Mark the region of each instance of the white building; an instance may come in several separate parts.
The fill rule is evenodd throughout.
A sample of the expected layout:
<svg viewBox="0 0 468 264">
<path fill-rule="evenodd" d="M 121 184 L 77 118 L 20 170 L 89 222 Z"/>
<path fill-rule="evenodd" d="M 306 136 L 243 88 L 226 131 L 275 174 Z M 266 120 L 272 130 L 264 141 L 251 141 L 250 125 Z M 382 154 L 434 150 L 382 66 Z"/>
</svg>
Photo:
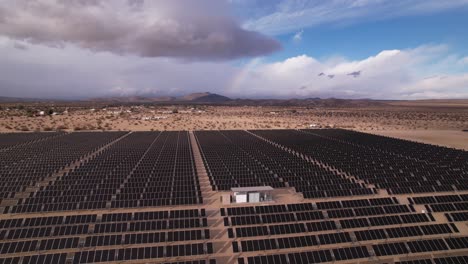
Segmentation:
<svg viewBox="0 0 468 264">
<path fill-rule="evenodd" d="M 256 187 L 243 187 L 231 188 L 231 203 L 255 203 L 271 201 L 274 199 L 272 193 L 275 189 L 270 186 L 258 186 Z"/>
</svg>

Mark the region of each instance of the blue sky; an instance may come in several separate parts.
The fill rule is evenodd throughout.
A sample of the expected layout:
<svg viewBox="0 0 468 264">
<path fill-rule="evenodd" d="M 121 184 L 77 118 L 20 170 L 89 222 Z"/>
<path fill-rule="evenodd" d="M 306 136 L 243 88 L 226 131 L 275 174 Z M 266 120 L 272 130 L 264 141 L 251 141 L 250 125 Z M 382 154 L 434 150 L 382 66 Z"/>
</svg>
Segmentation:
<svg viewBox="0 0 468 264">
<path fill-rule="evenodd" d="M 454 52 L 464 55 L 468 55 L 468 32 L 467 27 L 462 25 L 468 25 L 468 12 L 466 7 L 459 10 L 444 11 L 440 13 L 413 15 L 373 21 L 365 21 L 348 25 L 323 25 L 300 29 L 295 32 L 290 32 L 277 36 L 283 46 L 283 51 L 271 55 L 270 60 L 283 59 L 301 54 L 307 54 L 314 57 L 323 58 L 339 54 L 353 60 L 363 59 L 384 50 L 397 49 L 405 49 L 427 44 L 448 44 Z M 303 31 L 301 41 L 294 41 L 293 38 L 296 33 Z"/>
<path fill-rule="evenodd" d="M 165 96 L 207 91 L 233 97 L 282 98 L 329 97 L 348 98 L 403 99 L 468 98 L 468 0 L 401 0 L 199 0 L 195 1 L 177 0 L 110 0 L 92 1 L 70 0 L 3 0 L 0 6 L 0 96 L 77 98 L 137 95 Z"/>
</svg>

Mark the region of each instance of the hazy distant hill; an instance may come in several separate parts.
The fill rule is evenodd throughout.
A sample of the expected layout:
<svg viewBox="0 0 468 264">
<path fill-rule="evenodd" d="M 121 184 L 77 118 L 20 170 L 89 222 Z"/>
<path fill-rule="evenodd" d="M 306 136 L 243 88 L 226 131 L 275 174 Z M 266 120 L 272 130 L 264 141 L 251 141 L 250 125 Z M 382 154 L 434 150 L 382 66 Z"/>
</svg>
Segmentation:
<svg viewBox="0 0 468 264">
<path fill-rule="evenodd" d="M 227 102 L 233 100 L 229 98 L 221 95 L 206 92 L 204 93 L 194 93 L 183 96 L 177 97 L 168 97 L 170 96 L 162 97 L 140 96 L 119 97 L 101 98 L 96 98 L 90 99 L 90 101 L 97 102 L 109 102 L 132 103 L 146 103 L 155 102 L 153 103 L 162 102 L 186 102 L 209 103 L 222 103 Z"/>
<path fill-rule="evenodd" d="M 140 103 L 161 102 L 167 102 L 174 101 L 176 97 L 154 97 L 134 96 L 123 96 L 121 97 L 113 97 L 95 98 L 89 99 L 89 101 L 94 102 L 103 102 L 122 103 Z"/>
<path fill-rule="evenodd" d="M 252 99 L 237 99 L 227 103 L 233 105 L 248 105 L 271 106 L 296 106 L 319 107 L 361 107 L 380 106 L 387 105 L 383 102 L 374 100 L 366 99 L 342 99 L 330 98 L 326 99 L 316 98 L 308 98 L 306 99 L 260 99 L 256 100 Z"/>
<path fill-rule="evenodd" d="M 328 98 L 324 99 L 318 98 L 292 99 L 232 99 L 228 97 L 213 93 L 205 92 L 203 93 L 194 93 L 178 97 L 164 96 L 133 96 L 111 97 L 94 98 L 86 100 L 64 100 L 24 98 L 4 97 L 0 96 L 0 103 L 57 102 L 65 102 L 70 103 L 74 102 L 83 103 L 91 102 L 109 104 L 137 104 L 141 103 L 180 104 L 210 104 L 234 106 L 296 106 L 322 108 L 347 108 L 352 107 L 356 108 L 363 107 L 449 107 L 468 107 L 468 99 L 445 99 L 423 100 L 411 100 L 407 101 L 401 100 L 384 100 L 362 99 L 346 99 Z"/>
<path fill-rule="evenodd" d="M 199 102 L 218 103 L 222 103 L 231 101 L 233 100 L 229 98 L 221 95 L 209 93 L 210 92 L 205 92 L 207 93 L 196 93 L 188 95 L 183 97 L 183 101 Z"/>
<path fill-rule="evenodd" d="M 0 96 L 0 103 L 12 103 L 31 102 L 42 102 L 57 101 L 61 101 L 59 100 L 46 99 L 28 98 L 10 97 L 8 97 Z"/>
</svg>

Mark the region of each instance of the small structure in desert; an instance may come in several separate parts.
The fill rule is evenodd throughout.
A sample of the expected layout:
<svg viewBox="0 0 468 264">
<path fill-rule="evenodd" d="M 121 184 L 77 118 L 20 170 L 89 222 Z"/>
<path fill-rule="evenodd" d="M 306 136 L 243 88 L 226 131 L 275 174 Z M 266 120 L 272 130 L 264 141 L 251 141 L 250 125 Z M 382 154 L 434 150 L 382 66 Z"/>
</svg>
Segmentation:
<svg viewBox="0 0 468 264">
<path fill-rule="evenodd" d="M 255 203 L 273 201 L 273 193 L 274 189 L 270 186 L 258 186 L 256 187 L 239 187 L 231 188 L 230 203 Z"/>
</svg>

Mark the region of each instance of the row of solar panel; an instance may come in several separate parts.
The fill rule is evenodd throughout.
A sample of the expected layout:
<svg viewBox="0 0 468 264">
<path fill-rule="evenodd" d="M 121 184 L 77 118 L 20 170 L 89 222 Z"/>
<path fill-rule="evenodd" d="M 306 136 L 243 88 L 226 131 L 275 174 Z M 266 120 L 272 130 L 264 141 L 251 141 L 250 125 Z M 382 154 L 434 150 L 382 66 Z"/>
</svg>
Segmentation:
<svg viewBox="0 0 468 264">
<path fill-rule="evenodd" d="M 26 264 L 40 264 L 61 263 L 66 263 L 67 259 L 67 254 L 65 253 L 58 253 L 56 254 L 45 254 L 29 256 L 21 257 L 0 258 L 0 264 L 15 264 L 19 263 Z"/>
<path fill-rule="evenodd" d="M 249 257 L 238 259 L 239 264 L 273 264 L 288 263 L 292 264 L 311 263 L 319 263 L 368 258 L 374 255 L 378 256 L 405 255 L 413 253 L 430 252 L 442 251 L 458 249 L 464 249 L 468 248 L 468 237 L 459 237 L 457 238 L 436 239 L 428 240 L 420 240 L 404 242 L 376 244 L 371 246 L 372 252 L 366 246 L 352 247 L 348 247 L 323 250 L 319 250 L 295 253 L 267 255 Z M 435 263 L 448 263 L 441 259 L 440 262 L 435 261 Z M 461 259 L 453 259 L 457 261 Z"/>
<path fill-rule="evenodd" d="M 64 203 L 42 204 L 22 204 L 10 207 L 10 206 L 5 207 L 3 214 L 12 213 L 22 213 L 41 212 L 64 211 L 85 210 L 102 209 L 106 208 L 106 201 L 90 201 L 88 202 L 78 202 L 80 203 L 72 202 Z"/>
<path fill-rule="evenodd" d="M 371 207 L 389 205 L 398 205 L 399 203 L 397 199 L 395 197 L 391 198 L 378 198 L 370 199 L 348 200 L 334 201 L 311 203 L 288 204 L 284 205 L 273 205 L 259 206 L 239 207 L 221 208 L 221 216 L 229 215 L 227 216 L 254 214 L 259 213 L 264 214 L 273 213 L 271 214 L 286 212 L 308 211 L 317 210 L 322 210 L 348 208 L 367 207 Z"/>
<path fill-rule="evenodd" d="M 114 235 L 94 236 L 86 238 L 85 246 L 102 246 L 109 245 L 132 244 L 152 243 L 173 242 L 195 240 L 202 240 L 210 238 L 210 234 L 208 228 L 203 230 L 175 231 L 168 232 L 144 233 L 131 234 L 119 235 Z"/>
<path fill-rule="evenodd" d="M 468 202 L 461 202 L 457 203 L 443 203 L 435 204 L 425 205 L 426 209 L 430 212 L 442 212 L 461 211 L 468 211 Z"/>
<path fill-rule="evenodd" d="M 81 234 L 87 234 L 89 229 L 88 225 L 74 225 L 70 226 L 46 227 L 39 227 L 23 228 L 19 228 L 7 230 L 0 230 L 0 240 L 11 239 L 36 238 L 56 236 L 69 236 Z"/>
<path fill-rule="evenodd" d="M 114 223 L 106 223 L 96 224 L 92 233 L 97 234 L 113 233 L 132 232 L 158 230 L 208 227 L 207 219 L 188 218 L 188 219 L 156 220 L 141 221 L 126 223 L 128 222 Z M 1 230 L 0 233 L 0 239 L 11 239 L 34 238 L 56 236 L 68 236 L 84 234 L 88 234 L 90 231 L 88 224 L 82 224 L 78 225 L 74 225 L 51 227 L 40 227 L 20 228 Z"/>
<path fill-rule="evenodd" d="M 234 252 L 241 252 L 258 251 L 282 249 L 324 245 L 346 243 L 358 241 L 364 241 L 397 238 L 408 237 L 445 234 L 451 234 L 455 232 L 459 232 L 455 226 L 452 226 L 453 232 L 448 224 L 437 224 L 439 225 L 416 226 L 381 229 L 358 231 L 353 233 L 349 232 L 328 233 L 324 234 L 303 236 L 274 238 L 253 240 L 242 240 L 240 248 L 237 241 L 232 242 Z"/>
<path fill-rule="evenodd" d="M 468 256 L 455 256 L 453 257 L 447 257 L 428 259 L 411 260 L 395 262 L 395 264 L 463 264 L 468 263 Z"/>
<path fill-rule="evenodd" d="M 450 195 L 432 196 L 412 197 L 413 198 L 409 197 L 408 199 L 410 203 L 419 204 L 431 204 L 444 203 L 448 203 L 459 202 L 468 201 L 468 194 L 464 194 L 462 195 Z"/>
<path fill-rule="evenodd" d="M 239 225 L 249 225 L 267 223 L 285 222 L 331 218 L 352 218 L 362 216 L 368 216 L 392 214 L 402 214 L 415 212 L 413 205 L 388 205 L 390 206 L 376 207 L 368 207 L 349 209 L 342 209 L 323 211 L 298 212 L 294 213 L 258 214 L 250 214 L 234 216 L 229 217 L 231 221 L 226 217 L 223 219 L 226 226 L 230 225 L 234 226 Z M 406 220 L 411 222 L 411 219 Z"/>
<path fill-rule="evenodd" d="M 446 218 L 451 222 L 463 222 L 468 221 L 468 212 L 459 212 L 457 213 L 445 213 Z"/>
<path fill-rule="evenodd" d="M 308 199 L 321 198 L 345 197 L 350 196 L 354 196 L 371 195 L 379 193 L 375 188 L 371 189 L 367 189 L 364 184 L 358 186 L 354 186 L 350 189 L 346 189 L 349 187 L 345 186 L 336 185 L 336 189 L 323 191 L 324 190 L 310 190 L 310 188 L 315 188 L 310 186 L 308 191 L 302 189 L 303 197 Z M 330 188 L 334 188 L 331 185 Z"/>
<path fill-rule="evenodd" d="M 224 217 L 224 226 L 235 226 L 250 225 L 265 224 L 291 222 L 302 221 L 322 220 L 328 218 L 338 218 L 355 217 L 346 211 L 329 211 L 326 218 L 323 212 L 319 211 L 312 211 L 310 212 L 284 213 L 261 215 L 254 215 L 238 216 Z M 424 222 L 435 221 L 431 213 L 426 214 L 409 214 L 393 215 L 369 217 L 362 218 L 344 219 L 340 220 L 340 223 L 343 228 L 368 227 L 373 226 L 390 225 L 394 225 L 408 223 Z"/>
<path fill-rule="evenodd" d="M 188 209 L 184 210 L 160 211 L 125 213 L 120 213 L 102 214 L 100 221 L 97 214 L 61 216 L 26 218 L 6 219 L 0 220 L 0 229 L 23 227 L 44 226 L 53 226 L 75 224 L 110 222 L 125 222 L 129 221 L 152 220 L 177 219 L 186 218 L 194 218 L 205 217 L 206 213 L 205 209 Z"/>
<path fill-rule="evenodd" d="M 0 243 L 0 254 L 13 254 L 25 252 L 52 250 L 58 250 L 75 248 L 90 247 L 124 245 L 132 245 L 150 243 L 172 242 L 196 240 L 204 240 L 210 238 L 209 229 L 204 230 L 197 230 L 155 233 L 132 234 L 120 235 L 111 235 L 86 237 L 84 245 L 79 245 L 80 237 L 63 238 L 40 240 L 31 240 L 25 241 Z"/>
<path fill-rule="evenodd" d="M 337 229 L 335 222 L 331 221 L 324 221 L 320 222 L 302 223 L 288 224 L 274 225 L 264 226 L 244 227 L 232 229 L 233 228 L 228 228 L 228 236 L 231 238 L 237 237 L 238 238 L 246 237 L 263 236 L 274 235 L 289 234 L 311 232 L 324 231 L 329 230 L 333 230 Z"/>
<path fill-rule="evenodd" d="M 87 251 L 75 253 L 72 262 L 75 263 L 94 263 L 98 262 L 131 260 L 159 258 L 164 257 L 164 247 L 161 252 L 161 247 L 154 247 L 150 248 L 142 248 L 119 250 L 105 250 Z M 60 253 L 56 254 L 45 254 L 21 257 L 0 258 L 0 264 L 15 264 L 19 263 L 26 264 L 39 264 L 62 263 L 67 263 L 67 253 Z M 182 256 L 179 254 L 186 254 L 183 256 L 192 256 L 205 254 L 205 252 L 201 253 L 198 245 L 192 246 L 184 246 L 183 248 L 175 247 L 166 248 L 167 257 L 175 257 Z M 203 259 L 201 260 L 192 260 L 172 262 L 164 262 L 167 264 L 216 264 L 216 259 L 207 260 Z M 207 255 L 211 248 L 210 244 L 206 245 Z"/>
<path fill-rule="evenodd" d="M 213 243 L 198 243 L 196 244 L 174 245 L 161 246 L 153 247 L 133 248 L 102 250 L 84 251 L 76 253 L 73 260 L 73 263 L 94 263 L 114 261 L 123 261 L 147 259 L 152 259 L 176 257 L 195 256 L 209 254 L 213 254 Z"/>
<path fill-rule="evenodd" d="M 296 253 L 282 254 L 268 255 L 258 256 L 243 258 L 239 258 L 238 261 L 239 264 L 277 264 L 288 263 L 293 264 L 334 262 L 332 261 L 349 260 L 362 258 L 366 258 L 371 257 L 366 247 L 361 246 L 359 247 L 348 247 L 330 250 L 324 250 L 312 251 Z"/>
<path fill-rule="evenodd" d="M 208 227 L 207 218 L 200 219 L 194 218 L 192 219 L 183 219 L 161 220 L 155 220 L 139 221 L 127 223 L 126 222 L 118 223 L 108 223 L 96 224 L 94 228 L 94 233 L 108 233 L 125 232 L 142 231 L 159 230 L 172 229 Z"/>
<path fill-rule="evenodd" d="M 291 234 L 309 232 L 320 232 L 332 230 L 340 230 L 334 221 L 323 221 L 321 222 L 314 222 L 289 224 L 262 226 L 248 227 L 234 228 L 236 229 L 228 228 L 228 236 L 231 238 L 237 237 L 237 238 L 261 236 L 265 236 Z M 369 240 L 373 240 L 383 238 L 394 238 L 410 236 L 418 236 L 459 232 L 456 226 L 452 222 L 452 224 L 427 225 L 419 226 L 402 227 L 379 229 L 373 229 L 362 231 L 356 231 L 355 234 L 358 241 Z"/>
<path fill-rule="evenodd" d="M 164 190 L 150 190 L 150 188 L 137 188 L 125 189 L 125 191 L 132 191 L 132 193 L 123 192 L 123 193 L 116 194 L 114 199 L 112 193 L 121 185 L 114 186 L 111 188 L 101 189 L 92 194 L 78 195 L 71 195 L 65 192 L 57 193 L 57 196 L 47 196 L 24 198 L 18 199 L 18 203 L 36 204 L 51 203 L 78 203 L 102 201 L 127 200 L 143 200 L 161 198 L 173 198 L 171 199 L 187 197 L 200 196 L 201 194 L 200 190 L 196 190 L 200 187 L 198 185 L 194 190 L 193 181 L 191 186 L 182 185 L 177 188 L 168 188 Z M 77 209 L 81 208 L 77 205 Z M 101 184 L 99 188 L 103 187 Z"/>
<path fill-rule="evenodd" d="M 53 250 L 60 249 L 77 248 L 78 246 L 79 238 L 75 237 L 73 238 L 53 239 L 25 241 L 0 243 L 0 254 L 9 254 L 25 252 L 36 251 Z"/>
</svg>

